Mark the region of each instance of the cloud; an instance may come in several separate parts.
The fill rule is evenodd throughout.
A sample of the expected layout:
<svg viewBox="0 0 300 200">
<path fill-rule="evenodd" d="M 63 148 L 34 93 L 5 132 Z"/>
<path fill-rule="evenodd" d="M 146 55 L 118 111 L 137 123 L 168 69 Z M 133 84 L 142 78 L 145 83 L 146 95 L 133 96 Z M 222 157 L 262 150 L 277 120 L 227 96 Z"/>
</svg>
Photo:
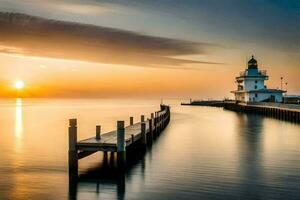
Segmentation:
<svg viewBox="0 0 300 200">
<path fill-rule="evenodd" d="M 19 55 L 17 54 L 22 54 L 27 53 L 21 48 L 20 48 L 12 46 L 4 46 L 0 45 L 0 52 L 3 53 L 11 54 L 15 54 Z"/>
<path fill-rule="evenodd" d="M 93 1 L 85 1 L 83 2 L 81 1 L 72 0 L 70 1 L 54 0 L 45 3 L 43 2 L 42 6 L 44 6 L 48 8 L 56 10 L 60 10 L 64 12 L 69 13 L 84 15 L 95 15 L 111 13 L 126 12 L 130 11 L 130 10 L 122 6 L 114 4 L 108 3 L 100 3 Z M 37 3 L 36 1 L 35 4 Z"/>
<path fill-rule="evenodd" d="M 117 64 L 138 66 L 151 67 L 169 67 L 174 68 L 191 63 L 194 64 L 217 64 L 212 62 L 200 61 L 176 58 L 180 56 L 196 54 L 207 54 L 209 50 L 217 47 L 217 45 L 205 43 L 194 42 L 177 39 L 165 38 L 154 36 L 145 35 L 138 33 L 117 29 L 78 23 L 52 20 L 18 13 L 2 13 L 0 15 L 0 45 L 7 48 L 0 48 L 0 52 L 7 53 L 13 53 L 17 49 L 21 49 L 22 54 L 28 56 L 35 56 L 76 60 L 95 62 L 110 64 Z M 6 47 L 11 47 L 14 49 L 10 50 Z"/>
<path fill-rule="evenodd" d="M 119 4 L 124 7 L 129 7 L 133 10 L 139 11 L 141 16 L 145 13 L 152 16 L 152 20 L 159 16 L 162 20 L 167 19 L 171 21 L 176 21 L 176 27 L 190 27 L 191 33 L 190 37 L 194 37 L 195 33 L 204 31 L 217 41 L 224 38 L 223 42 L 238 43 L 248 49 L 254 49 L 247 44 L 253 45 L 255 50 L 257 46 L 266 47 L 275 51 L 282 51 L 286 53 L 295 53 L 295 50 L 299 55 L 300 47 L 300 0 L 286 0 L 282 1 L 276 0 L 222 0 L 224 1 L 216 0 L 173 0 L 169 1 L 163 0 L 157 0 L 153 1 L 145 0 L 108 0 L 104 1 L 100 0 L 94 0 L 94 2 L 103 3 Z"/>
</svg>

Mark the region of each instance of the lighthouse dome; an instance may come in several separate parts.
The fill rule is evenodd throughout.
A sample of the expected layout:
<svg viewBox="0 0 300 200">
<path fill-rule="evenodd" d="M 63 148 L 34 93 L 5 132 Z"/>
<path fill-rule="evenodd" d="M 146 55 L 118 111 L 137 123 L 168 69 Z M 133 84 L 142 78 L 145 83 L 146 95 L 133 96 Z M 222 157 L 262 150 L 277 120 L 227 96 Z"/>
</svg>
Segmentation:
<svg viewBox="0 0 300 200">
<path fill-rule="evenodd" d="M 257 60 L 253 58 L 255 57 L 253 55 L 252 57 L 248 62 L 248 69 L 257 69 Z"/>
</svg>

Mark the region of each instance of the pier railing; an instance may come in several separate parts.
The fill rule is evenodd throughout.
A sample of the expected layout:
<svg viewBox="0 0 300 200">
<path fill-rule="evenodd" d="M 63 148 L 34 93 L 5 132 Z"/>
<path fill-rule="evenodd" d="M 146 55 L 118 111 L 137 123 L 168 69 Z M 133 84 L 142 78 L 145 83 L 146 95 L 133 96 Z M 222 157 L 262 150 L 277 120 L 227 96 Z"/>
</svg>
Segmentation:
<svg viewBox="0 0 300 200">
<path fill-rule="evenodd" d="M 77 142 L 77 119 L 69 119 L 69 170 L 78 170 L 78 160 L 90 155 L 98 151 L 109 152 L 117 152 L 118 159 L 123 165 L 126 161 L 126 153 L 127 149 L 137 146 L 138 147 L 144 147 L 148 144 L 151 144 L 154 139 L 163 131 L 168 124 L 170 120 L 170 107 L 166 105 L 160 105 L 160 110 L 154 113 L 151 113 L 151 117 L 146 120 L 144 115 L 141 116 L 140 122 L 134 123 L 134 118 L 130 116 L 130 122 L 128 126 L 125 126 L 125 121 L 117 121 L 116 126 L 116 130 L 101 134 L 101 126 L 99 125 L 96 126 L 96 132 L 94 137 L 88 138 Z M 139 148 L 135 148 L 138 150 Z"/>
</svg>

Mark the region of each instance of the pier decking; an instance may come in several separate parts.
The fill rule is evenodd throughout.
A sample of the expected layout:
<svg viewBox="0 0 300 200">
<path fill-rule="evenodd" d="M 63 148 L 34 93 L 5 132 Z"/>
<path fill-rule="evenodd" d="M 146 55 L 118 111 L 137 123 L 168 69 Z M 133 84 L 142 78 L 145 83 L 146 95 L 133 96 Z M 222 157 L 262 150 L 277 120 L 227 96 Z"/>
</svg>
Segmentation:
<svg viewBox="0 0 300 200">
<path fill-rule="evenodd" d="M 265 116 L 275 118 L 280 120 L 289 121 L 295 123 L 300 123 L 300 105 L 294 104 L 271 103 L 269 102 L 259 102 L 253 103 L 255 102 L 243 103 L 238 103 L 234 101 L 223 101 L 219 100 L 221 101 L 192 101 L 189 103 L 183 103 L 180 105 L 187 106 L 202 106 L 219 107 L 223 107 L 224 109 L 239 112 L 251 113 L 265 115 Z"/>
<path fill-rule="evenodd" d="M 101 133 L 101 126 L 96 126 L 96 136 L 79 141 L 77 141 L 77 119 L 69 119 L 69 169 L 73 170 L 78 168 L 78 160 L 85 157 L 90 155 L 98 151 L 109 152 L 118 152 L 118 160 L 125 164 L 126 158 L 126 150 L 131 147 L 136 146 L 144 146 L 151 142 L 168 124 L 170 119 L 170 107 L 165 105 L 161 105 L 161 110 L 151 114 L 151 118 L 146 120 L 142 114 L 141 121 L 137 123 L 133 123 L 133 117 L 130 117 L 130 124 L 125 127 L 124 121 L 117 121 L 117 130 L 112 131 L 102 134 Z"/>
<path fill-rule="evenodd" d="M 300 109 L 297 109 L 297 107 L 282 107 L 271 105 L 273 104 L 267 105 L 268 104 L 262 105 L 251 104 L 235 103 L 224 103 L 224 109 L 225 109 L 238 112 L 252 113 L 259 114 L 274 118 L 281 120 L 288 121 L 295 123 L 300 123 Z"/>
</svg>

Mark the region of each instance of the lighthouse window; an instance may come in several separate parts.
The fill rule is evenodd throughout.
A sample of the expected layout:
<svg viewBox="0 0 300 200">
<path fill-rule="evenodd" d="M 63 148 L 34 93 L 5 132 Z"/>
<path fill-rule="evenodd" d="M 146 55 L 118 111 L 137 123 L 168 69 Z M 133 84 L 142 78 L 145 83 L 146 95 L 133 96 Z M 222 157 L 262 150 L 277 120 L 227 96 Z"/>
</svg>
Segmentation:
<svg viewBox="0 0 300 200">
<path fill-rule="evenodd" d="M 257 89 L 257 86 L 255 84 L 255 89 Z"/>
<path fill-rule="evenodd" d="M 255 80 L 255 83 L 257 83 L 257 80 Z"/>
<path fill-rule="evenodd" d="M 258 96 L 256 93 L 255 95 L 256 99 Z"/>
</svg>

